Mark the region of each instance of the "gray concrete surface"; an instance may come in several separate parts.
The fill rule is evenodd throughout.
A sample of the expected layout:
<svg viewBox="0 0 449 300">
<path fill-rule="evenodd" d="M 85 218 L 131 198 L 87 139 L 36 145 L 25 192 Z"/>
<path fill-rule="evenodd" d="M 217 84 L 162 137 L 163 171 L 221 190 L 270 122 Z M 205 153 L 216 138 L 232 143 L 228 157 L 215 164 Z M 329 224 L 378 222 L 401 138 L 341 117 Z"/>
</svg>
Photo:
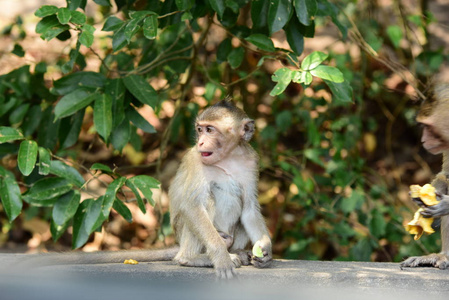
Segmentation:
<svg viewBox="0 0 449 300">
<path fill-rule="evenodd" d="M 402 271 L 396 263 L 336 262 L 285 260 L 275 260 L 270 269 L 256 269 L 250 266 L 237 269 L 238 279 L 226 282 L 216 281 L 213 269 L 181 267 L 172 262 L 141 262 L 137 265 L 113 264 L 72 265 L 30 265 L 26 263 L 28 256 L 21 254 L 0 254 L 0 300 L 13 299 L 132 299 L 140 298 L 151 299 L 275 299 L 379 299 L 446 299 L 449 295 L 449 270 L 441 270 L 430 268 L 406 269 Z"/>
</svg>

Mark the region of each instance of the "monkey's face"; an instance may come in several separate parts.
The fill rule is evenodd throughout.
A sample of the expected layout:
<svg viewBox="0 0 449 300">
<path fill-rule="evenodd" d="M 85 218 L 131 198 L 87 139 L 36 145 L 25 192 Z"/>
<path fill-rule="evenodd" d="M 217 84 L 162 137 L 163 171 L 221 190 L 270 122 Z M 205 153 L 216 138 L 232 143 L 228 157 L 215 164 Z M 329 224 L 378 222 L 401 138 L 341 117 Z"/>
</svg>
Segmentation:
<svg viewBox="0 0 449 300">
<path fill-rule="evenodd" d="M 421 139 L 424 148 L 432 154 L 437 154 L 449 150 L 449 85 L 444 84 L 440 84 L 435 86 L 427 99 L 422 104 L 416 120 L 423 126 L 422 138 Z"/>
<path fill-rule="evenodd" d="M 221 120 L 220 122 L 203 121 L 196 124 L 197 140 L 197 149 L 201 157 L 200 157 L 203 164 L 208 165 L 212 165 L 218 162 L 227 156 L 237 145 L 239 140 L 231 126 L 222 126 L 226 123 Z"/>
</svg>

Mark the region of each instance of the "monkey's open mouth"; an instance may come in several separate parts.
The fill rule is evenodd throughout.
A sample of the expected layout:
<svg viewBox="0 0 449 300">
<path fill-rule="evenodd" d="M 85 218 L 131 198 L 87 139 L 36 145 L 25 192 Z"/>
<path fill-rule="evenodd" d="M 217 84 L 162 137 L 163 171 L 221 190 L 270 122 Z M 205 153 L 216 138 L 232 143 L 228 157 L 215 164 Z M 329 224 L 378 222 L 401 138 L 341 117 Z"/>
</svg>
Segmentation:
<svg viewBox="0 0 449 300">
<path fill-rule="evenodd" d="M 212 155 L 214 153 L 212 152 L 201 152 L 201 156 L 203 157 L 207 157 Z"/>
</svg>

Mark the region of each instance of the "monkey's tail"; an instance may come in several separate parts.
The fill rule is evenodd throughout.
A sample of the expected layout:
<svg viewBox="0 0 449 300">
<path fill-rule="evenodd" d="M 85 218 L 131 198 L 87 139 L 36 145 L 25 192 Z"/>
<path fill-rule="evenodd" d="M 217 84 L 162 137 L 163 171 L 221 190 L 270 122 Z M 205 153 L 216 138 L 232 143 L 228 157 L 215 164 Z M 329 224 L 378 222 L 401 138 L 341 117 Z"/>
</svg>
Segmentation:
<svg viewBox="0 0 449 300">
<path fill-rule="evenodd" d="M 54 252 L 37 254 L 25 254 L 17 256 L 18 263 L 15 264 L 14 268 L 18 269 L 42 267 L 56 265 L 94 264 L 117 263 L 122 263 L 127 259 L 133 259 L 139 262 L 166 261 L 173 259 L 179 250 L 179 246 L 172 246 L 174 247 L 154 250 L 153 249 L 141 250 L 104 251 L 92 252 L 78 252 L 78 251 L 58 253 Z"/>
</svg>

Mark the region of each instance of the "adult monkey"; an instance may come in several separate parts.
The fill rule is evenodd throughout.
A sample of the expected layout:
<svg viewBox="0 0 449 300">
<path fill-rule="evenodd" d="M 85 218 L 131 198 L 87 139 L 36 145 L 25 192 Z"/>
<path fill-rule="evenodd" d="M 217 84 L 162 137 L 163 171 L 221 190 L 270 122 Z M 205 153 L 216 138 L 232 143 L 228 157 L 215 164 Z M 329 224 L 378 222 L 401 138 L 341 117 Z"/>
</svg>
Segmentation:
<svg viewBox="0 0 449 300">
<path fill-rule="evenodd" d="M 443 158 L 442 169 L 431 183 L 436 189 L 438 200 L 442 200 L 437 205 L 425 207 L 424 211 L 421 214 L 426 217 L 441 218 L 441 228 L 442 250 L 439 254 L 436 253 L 424 256 L 411 257 L 401 263 L 401 267 L 410 267 L 431 266 L 446 270 L 449 266 L 449 195 L 449 128 L 449 85 L 440 83 L 435 85 L 431 94 L 423 103 L 417 117 L 417 122 L 423 125 L 422 139 L 423 147 L 432 154 L 436 154 L 443 153 Z"/>
<path fill-rule="evenodd" d="M 268 267 L 272 260 L 272 246 L 267 227 L 263 218 L 257 198 L 258 166 L 258 156 L 248 143 L 254 132 L 254 121 L 248 118 L 245 112 L 235 106 L 232 101 L 226 99 L 208 108 L 197 117 L 196 124 L 197 142 L 184 157 L 169 190 L 171 219 L 180 247 L 175 259 L 180 265 L 198 267 L 214 267 L 219 278 L 232 278 L 235 274 L 235 268 L 252 263 L 256 267 Z M 258 242 L 262 249 L 263 258 L 251 257 L 250 252 L 244 250 L 250 240 L 253 244 Z"/>
</svg>

